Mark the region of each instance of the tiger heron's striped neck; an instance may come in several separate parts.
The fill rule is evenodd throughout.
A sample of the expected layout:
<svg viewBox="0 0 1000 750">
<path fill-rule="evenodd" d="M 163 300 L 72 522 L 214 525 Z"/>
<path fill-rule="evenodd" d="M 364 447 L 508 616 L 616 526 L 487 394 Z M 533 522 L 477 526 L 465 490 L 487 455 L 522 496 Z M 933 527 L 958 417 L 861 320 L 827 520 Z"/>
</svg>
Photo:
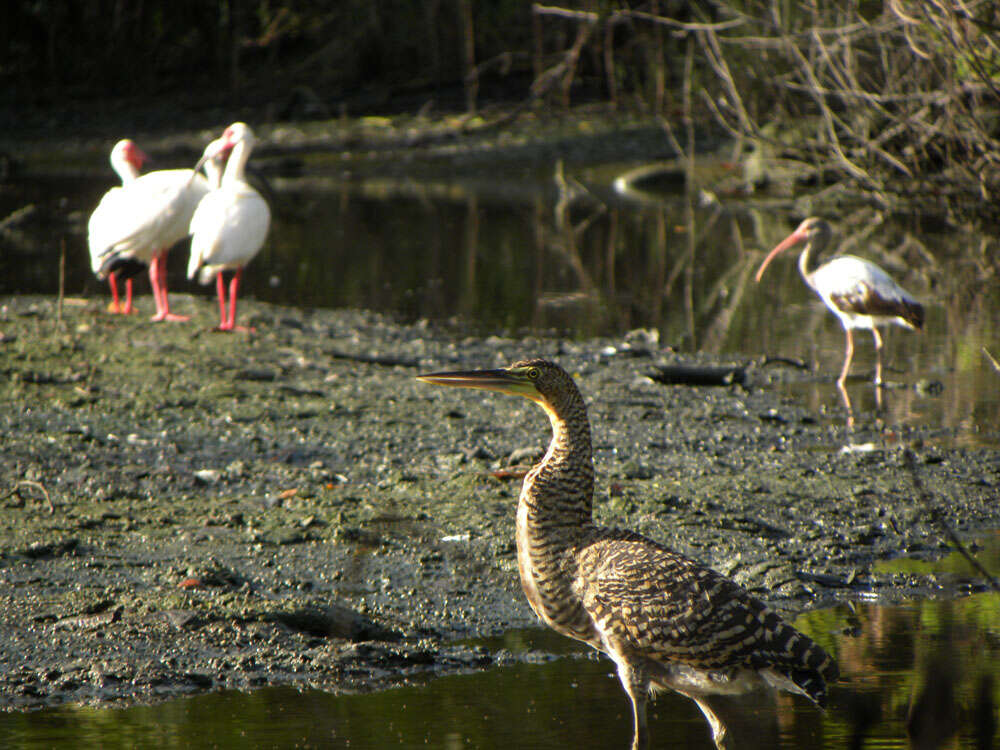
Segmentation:
<svg viewBox="0 0 1000 750">
<path fill-rule="evenodd" d="M 540 402 L 549 417 L 553 435 L 542 461 L 535 465 L 525 478 L 520 495 L 520 504 L 527 506 L 529 521 L 554 521 L 577 527 L 591 525 L 594 479 L 590 426 L 584 401 L 574 383 L 571 390 L 567 388 L 558 392 L 560 397 Z"/>
</svg>

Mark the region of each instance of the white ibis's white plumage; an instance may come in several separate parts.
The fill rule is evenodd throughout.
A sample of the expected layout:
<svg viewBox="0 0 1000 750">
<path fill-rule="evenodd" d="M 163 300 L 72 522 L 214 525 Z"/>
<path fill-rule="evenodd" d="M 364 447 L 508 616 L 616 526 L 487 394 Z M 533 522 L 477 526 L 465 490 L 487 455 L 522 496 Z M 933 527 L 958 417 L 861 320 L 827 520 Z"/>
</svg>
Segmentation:
<svg viewBox="0 0 1000 750">
<path fill-rule="evenodd" d="M 142 164 L 148 157 L 129 139 L 123 139 L 117 143 L 111 151 L 110 160 L 112 168 L 120 177 L 123 187 L 116 187 L 106 192 L 88 221 L 88 241 L 91 257 L 92 270 L 102 278 L 106 274 L 113 297 L 107 311 L 118 314 L 128 314 L 133 312 L 132 299 L 132 276 L 146 267 L 140 262 L 124 262 L 115 266 L 111 263 L 102 274 L 103 253 L 119 235 L 119 215 L 124 187 L 135 181 L 139 176 Z M 120 275 L 126 279 L 126 300 L 124 306 L 120 302 L 117 282 Z"/>
<path fill-rule="evenodd" d="M 239 330 L 235 324 L 237 292 L 243 268 L 260 250 L 266 238 L 270 222 L 270 211 L 265 199 L 244 180 L 244 169 L 256 140 L 250 128 L 242 123 L 235 123 L 226 129 L 217 150 L 231 150 L 219 187 L 206 195 L 200 202 L 190 223 L 192 238 L 188 277 L 193 278 L 198 275 L 200 283 L 207 284 L 215 277 L 220 311 L 219 331 Z M 229 303 L 227 312 L 223 271 L 235 271 L 229 285 Z M 212 158 L 208 149 L 203 160 Z"/>
<path fill-rule="evenodd" d="M 799 271 L 806 282 L 839 319 L 846 333 L 845 361 L 837 383 L 842 388 L 849 370 L 854 350 L 852 333 L 853 329 L 869 329 L 873 335 L 876 353 L 875 384 L 882 385 L 881 349 L 883 344 L 877 327 L 894 324 L 913 329 L 923 328 L 924 308 L 915 298 L 900 286 L 880 267 L 866 260 L 850 255 L 839 256 L 813 270 L 809 269 L 810 258 L 814 251 L 818 256 L 829 243 L 832 233 L 829 224 L 821 218 L 812 217 L 803 221 L 796 230 L 771 251 L 757 271 L 756 279 L 759 283 L 766 267 L 781 252 L 802 242 L 806 243 L 798 262 Z"/>
<path fill-rule="evenodd" d="M 170 313 L 167 285 L 166 258 L 170 248 L 176 243 L 188 236 L 191 219 L 198 204 L 210 189 L 208 181 L 194 169 L 175 169 L 152 172 L 132 180 L 116 195 L 114 208 L 117 219 L 114 229 L 102 237 L 98 250 L 93 252 L 100 277 L 120 265 L 137 262 L 149 265 L 149 274 L 157 312 L 151 320 L 187 320 L 186 316 Z"/>
</svg>

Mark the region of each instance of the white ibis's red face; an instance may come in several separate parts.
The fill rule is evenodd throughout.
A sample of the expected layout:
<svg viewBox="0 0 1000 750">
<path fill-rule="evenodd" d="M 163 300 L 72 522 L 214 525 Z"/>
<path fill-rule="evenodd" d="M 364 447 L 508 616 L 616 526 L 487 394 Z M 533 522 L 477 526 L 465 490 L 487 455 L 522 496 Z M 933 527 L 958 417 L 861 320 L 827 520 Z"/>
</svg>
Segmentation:
<svg viewBox="0 0 1000 750">
<path fill-rule="evenodd" d="M 219 163 L 223 165 L 227 162 L 230 154 L 238 141 L 238 139 L 232 139 L 228 137 L 228 134 L 225 134 L 213 158 Z"/>
<path fill-rule="evenodd" d="M 124 149 L 124 155 L 125 161 L 133 166 L 137 169 L 141 169 L 144 162 L 148 159 L 147 155 L 132 142 L 127 140 Z"/>
<path fill-rule="evenodd" d="M 788 236 L 768 254 L 756 273 L 755 280 L 759 282 L 766 268 L 774 258 L 787 249 L 803 242 L 810 241 L 815 234 L 822 230 L 823 221 L 815 217 L 811 217 L 801 222 L 794 232 Z"/>
<path fill-rule="evenodd" d="M 810 237 L 820 230 L 820 226 L 821 220 L 813 217 L 803 221 L 796 230 L 794 234 L 803 236 L 805 239 Z"/>
<path fill-rule="evenodd" d="M 247 140 L 250 134 L 249 128 L 243 123 L 234 123 L 224 131 L 223 138 L 226 144 L 231 148 L 241 141 Z"/>
</svg>

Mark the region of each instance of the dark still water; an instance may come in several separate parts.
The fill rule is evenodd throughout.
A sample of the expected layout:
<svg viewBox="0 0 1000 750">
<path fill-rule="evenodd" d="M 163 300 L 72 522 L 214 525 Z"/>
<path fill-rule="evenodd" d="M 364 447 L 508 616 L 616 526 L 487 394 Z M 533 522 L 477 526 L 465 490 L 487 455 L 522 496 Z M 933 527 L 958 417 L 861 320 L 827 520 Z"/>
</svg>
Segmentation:
<svg viewBox="0 0 1000 750">
<path fill-rule="evenodd" d="M 321 748 L 332 747 L 367 748 L 626 748 L 631 740 L 630 710 L 609 660 L 578 654 L 536 664 L 519 664 L 370 694 L 338 696 L 315 690 L 286 688 L 201 695 L 150 706 L 115 709 L 78 706 L 28 713 L 0 715 L 0 746 L 22 750 L 49 748 Z M 733 703 L 733 730 L 739 748 L 993 748 L 1000 696 L 1000 596 L 981 594 L 957 600 L 913 602 L 899 606 L 856 605 L 808 613 L 794 623 L 838 656 L 843 678 L 831 691 L 829 708 L 824 714 L 800 697 L 759 695 Z M 705 721 L 692 702 L 667 691 L 650 706 L 653 748 L 713 748 Z M 504 648 L 514 652 L 563 653 L 570 642 L 546 631 L 520 631 L 484 644 L 494 650 Z"/>
<path fill-rule="evenodd" d="M 789 233 L 798 219 L 787 205 L 762 207 L 702 194 L 690 225 L 682 191 L 652 196 L 620 195 L 611 186 L 627 164 L 579 168 L 566 176 L 581 186 L 562 211 L 551 164 L 538 164 L 522 170 L 484 168 L 478 177 L 449 180 L 415 174 L 389 179 L 352 179 L 320 164 L 306 165 L 305 177 L 271 179 L 273 220 L 269 241 L 243 277 L 248 297 L 295 306 L 364 308 L 388 313 L 402 320 L 459 321 L 480 334 L 542 332 L 579 338 L 597 335 L 618 336 L 637 327 L 658 329 L 660 344 L 685 352 L 729 353 L 750 362 L 768 355 L 799 360 L 811 369 L 797 375 L 796 395 L 822 411 L 842 408 L 832 383 L 843 361 L 844 337 L 840 324 L 798 277 L 794 252 L 774 263 L 760 285 L 752 278 L 765 253 Z M 829 217 L 842 248 L 878 263 L 927 306 L 927 322 L 920 334 L 894 327 L 885 334 L 887 379 L 901 387 L 889 389 L 884 406 L 889 424 L 932 426 L 971 443 L 998 443 L 1000 389 L 989 356 L 1000 357 L 1000 286 L 996 282 L 1000 255 L 993 237 L 942 228 L 942 224 L 912 219 L 898 223 L 876 223 L 869 212 Z M 66 294 L 104 300 L 108 291 L 90 274 L 85 235 L 87 217 L 111 182 L 110 169 L 94 166 L 85 177 L 31 178 L 0 186 L 0 219 L 27 204 L 36 207 L 35 217 L 0 231 L 0 294 L 57 292 L 60 248 L 66 246 Z M 856 410 L 874 410 L 872 336 L 859 331 L 849 391 Z M 170 286 L 178 305 L 212 304 L 213 287 L 200 287 L 184 277 L 188 251 L 182 243 L 170 254 Z M 137 285 L 141 313 L 153 309 L 147 280 Z"/>
</svg>

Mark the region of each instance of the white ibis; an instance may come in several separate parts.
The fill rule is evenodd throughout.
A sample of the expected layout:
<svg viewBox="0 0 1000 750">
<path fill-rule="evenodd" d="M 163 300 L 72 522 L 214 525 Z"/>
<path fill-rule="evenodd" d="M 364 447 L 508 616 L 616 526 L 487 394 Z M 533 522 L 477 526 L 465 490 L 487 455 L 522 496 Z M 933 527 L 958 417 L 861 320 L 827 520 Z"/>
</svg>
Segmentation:
<svg viewBox="0 0 1000 750">
<path fill-rule="evenodd" d="M 771 251 L 757 271 L 755 281 L 759 282 L 766 267 L 781 252 L 802 242 L 806 243 L 798 262 L 799 270 L 807 285 L 811 287 L 840 321 L 846 333 L 846 348 L 844 365 L 837 381 L 838 387 L 843 391 L 853 355 L 853 329 L 869 329 L 873 334 L 876 354 L 875 385 L 882 385 L 881 337 L 877 327 L 895 324 L 912 329 L 922 329 L 924 318 L 924 307 L 910 294 L 901 287 L 879 266 L 857 257 L 848 255 L 839 256 L 813 270 L 809 270 L 810 257 L 814 250 L 818 256 L 829 244 L 832 234 L 830 225 L 822 218 L 812 217 L 803 221 L 796 230 Z"/>
<path fill-rule="evenodd" d="M 244 266 L 258 253 L 264 242 L 269 228 L 270 210 L 262 196 L 244 180 L 244 169 L 255 141 L 252 130 L 243 123 L 235 123 L 225 130 L 218 149 L 224 151 L 231 150 L 219 187 L 213 190 L 201 200 L 190 223 L 192 237 L 190 258 L 188 266 L 188 279 L 198 274 L 200 283 L 207 284 L 215 277 L 220 313 L 219 331 L 247 330 L 235 325 L 238 288 Z M 234 271 L 229 286 L 229 301 L 227 310 L 223 271 Z M 213 158 L 208 148 L 202 162 Z"/>
<path fill-rule="evenodd" d="M 101 249 L 91 249 L 101 277 L 116 267 L 129 263 L 147 263 L 157 312 L 150 318 L 154 321 L 182 321 L 188 318 L 170 312 L 167 285 L 166 258 L 171 246 L 188 236 L 191 218 L 199 202 L 211 190 L 208 181 L 195 170 L 187 169 L 158 170 L 137 178 L 122 187 L 115 199 L 115 225 L 102 238 Z"/>
<path fill-rule="evenodd" d="M 118 237 L 117 218 L 123 188 L 138 178 L 141 167 L 147 156 L 129 139 L 123 139 L 113 147 L 110 157 L 111 166 L 121 179 L 123 187 L 113 188 L 106 193 L 91 215 L 88 224 L 88 242 L 91 255 L 91 263 L 94 273 L 100 275 L 102 268 L 102 252 Z M 138 262 L 123 261 L 117 264 L 111 263 L 106 271 L 112 297 L 107 311 L 117 314 L 129 314 L 134 311 L 132 304 L 133 285 L 131 277 L 143 269 L 144 265 Z M 120 301 L 117 282 L 120 273 L 126 279 L 126 299 L 123 307 Z"/>
</svg>

